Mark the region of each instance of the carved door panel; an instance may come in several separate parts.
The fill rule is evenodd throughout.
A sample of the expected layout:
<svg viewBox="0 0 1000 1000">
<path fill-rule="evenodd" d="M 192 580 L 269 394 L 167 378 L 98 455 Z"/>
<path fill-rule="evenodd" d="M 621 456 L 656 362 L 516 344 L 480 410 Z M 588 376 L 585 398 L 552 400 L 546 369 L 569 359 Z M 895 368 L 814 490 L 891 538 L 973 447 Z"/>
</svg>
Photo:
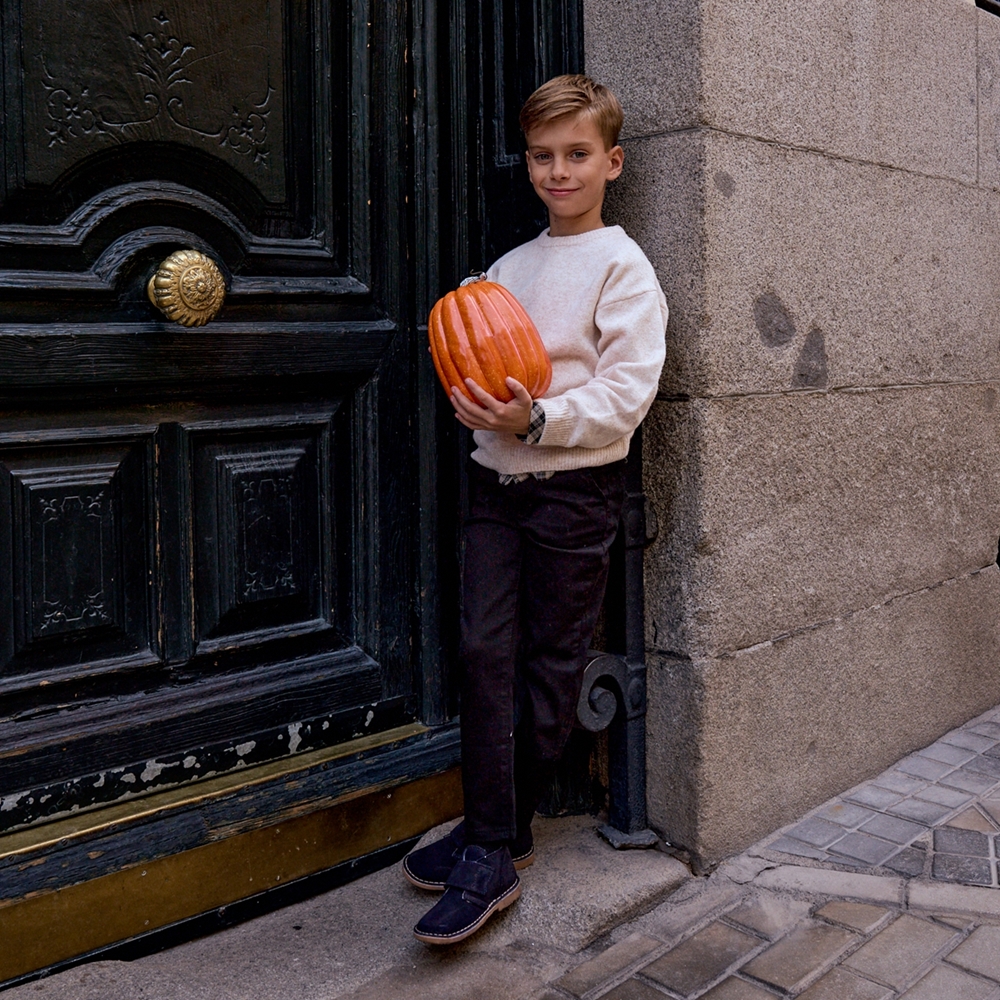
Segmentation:
<svg viewBox="0 0 1000 1000">
<path fill-rule="evenodd" d="M 406 11 L 393 3 L 373 10 L 324 0 L 34 0 L 0 0 L 0 797 L 0 828 L 9 829 L 131 794 L 390 727 L 421 714 L 414 663 L 416 482 L 412 424 L 414 347 L 408 294 Z M 214 260 L 225 286 L 221 311 L 205 326 L 185 328 L 153 308 L 146 285 L 165 258 L 188 247 Z M 195 304 L 211 295 L 202 270 L 176 292 Z"/>
</svg>

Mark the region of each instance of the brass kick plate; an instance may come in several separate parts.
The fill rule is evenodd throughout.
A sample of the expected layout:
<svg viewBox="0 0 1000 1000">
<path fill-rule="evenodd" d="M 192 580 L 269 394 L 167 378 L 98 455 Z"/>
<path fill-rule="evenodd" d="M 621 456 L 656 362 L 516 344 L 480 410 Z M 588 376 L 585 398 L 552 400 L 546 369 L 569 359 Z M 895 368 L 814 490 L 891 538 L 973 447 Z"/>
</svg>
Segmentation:
<svg viewBox="0 0 1000 1000">
<path fill-rule="evenodd" d="M 462 813 L 461 775 L 457 768 L 388 789 L 351 793 L 331 806 L 68 887 L 30 897 L 0 902 L 0 982 L 16 977 L 218 908 L 405 840 Z M 33 834 L 37 846 L 42 829 L 10 835 L 2 840 Z M 148 808 L 157 796 L 123 805 Z M 189 797 L 193 791 L 211 794 L 207 781 L 198 788 L 184 790 Z M 93 814 L 87 828 L 102 820 L 102 812 Z M 88 817 L 78 817 L 73 822 L 81 826 Z M 248 787 L 250 772 L 241 775 Z"/>
</svg>

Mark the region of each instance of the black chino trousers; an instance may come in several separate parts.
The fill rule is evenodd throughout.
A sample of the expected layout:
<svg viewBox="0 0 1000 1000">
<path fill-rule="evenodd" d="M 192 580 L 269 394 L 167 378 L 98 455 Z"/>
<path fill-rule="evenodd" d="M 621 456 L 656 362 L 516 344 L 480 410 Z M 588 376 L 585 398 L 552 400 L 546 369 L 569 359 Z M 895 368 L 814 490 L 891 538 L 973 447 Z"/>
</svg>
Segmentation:
<svg viewBox="0 0 1000 1000">
<path fill-rule="evenodd" d="M 527 828 L 566 743 L 573 724 L 589 647 L 606 586 L 610 547 L 618 527 L 624 492 L 624 460 L 603 466 L 557 473 L 551 478 L 501 486 L 496 473 L 470 462 L 470 512 L 465 522 L 460 656 L 462 672 L 461 737 L 466 833 L 469 843 L 509 840 Z"/>
</svg>

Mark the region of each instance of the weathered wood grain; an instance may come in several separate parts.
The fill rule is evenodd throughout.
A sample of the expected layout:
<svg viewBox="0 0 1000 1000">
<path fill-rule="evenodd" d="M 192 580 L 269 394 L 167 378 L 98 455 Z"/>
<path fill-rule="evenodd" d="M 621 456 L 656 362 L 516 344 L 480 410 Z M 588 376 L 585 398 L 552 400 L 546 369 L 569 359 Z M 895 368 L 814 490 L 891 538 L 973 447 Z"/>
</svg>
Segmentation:
<svg viewBox="0 0 1000 1000">
<path fill-rule="evenodd" d="M 158 806 L 156 796 L 148 800 L 148 811 L 52 843 L 4 854 L 4 838 L 0 837 L 0 904 L 35 893 L 68 886 L 244 832 L 272 825 L 327 807 L 348 794 L 387 788 L 455 767 L 459 754 L 457 726 L 434 730 L 364 750 L 246 786 L 238 786 L 213 795 L 200 795 L 196 785 L 187 799 Z"/>
</svg>

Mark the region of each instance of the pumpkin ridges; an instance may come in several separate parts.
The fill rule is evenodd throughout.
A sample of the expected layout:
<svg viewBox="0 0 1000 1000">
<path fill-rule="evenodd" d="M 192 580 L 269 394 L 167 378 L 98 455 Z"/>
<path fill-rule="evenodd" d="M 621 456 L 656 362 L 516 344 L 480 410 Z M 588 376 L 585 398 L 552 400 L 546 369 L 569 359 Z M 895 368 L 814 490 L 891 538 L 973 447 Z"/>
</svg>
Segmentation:
<svg viewBox="0 0 1000 1000">
<path fill-rule="evenodd" d="M 469 395 L 461 375 L 456 368 L 446 347 L 442 316 L 444 305 L 444 299 L 439 299 L 433 308 L 429 320 L 429 339 L 433 362 L 439 378 L 446 391 L 450 393 L 450 386 L 457 386 Z"/>
<path fill-rule="evenodd" d="M 495 323 L 492 316 L 488 315 L 490 302 L 488 297 L 481 297 L 470 291 L 471 286 L 466 286 L 456 291 L 456 300 L 465 322 L 465 328 L 487 384 L 483 386 L 491 395 L 503 402 L 508 401 L 514 397 L 505 383 L 506 375 L 504 361 L 498 348 L 494 334 Z"/>
<path fill-rule="evenodd" d="M 533 338 L 525 338 L 522 342 L 526 351 L 530 353 L 530 357 L 525 359 L 526 368 L 534 373 L 533 385 L 527 388 L 533 399 L 540 397 L 547 391 L 551 382 L 551 363 L 548 353 L 539 335 Z M 501 299 L 510 309 L 517 322 L 534 329 L 534 324 L 519 301 L 504 286 L 499 286 Z"/>
<path fill-rule="evenodd" d="M 491 354 L 496 357 L 503 392 L 494 391 L 495 397 L 505 402 L 514 398 L 513 394 L 506 384 L 506 376 L 512 376 L 524 385 L 526 375 L 525 368 L 510 328 L 509 317 L 505 316 L 497 307 L 499 303 L 494 294 L 476 299 L 484 324 L 489 332 L 489 337 Z"/>
<path fill-rule="evenodd" d="M 461 288 L 442 297 L 432 309 L 428 324 L 432 355 L 438 376 L 447 393 L 454 384 L 472 401 L 477 402 L 464 385 L 464 378 L 469 377 L 496 399 L 506 402 L 514 398 L 504 380 L 509 376 L 520 382 L 534 399 L 542 396 L 551 383 L 551 361 L 536 328 L 523 307 L 507 289 L 495 282 L 481 281 Z"/>
<path fill-rule="evenodd" d="M 534 399 L 538 394 L 540 357 L 545 359 L 540 363 L 548 367 L 548 356 L 538 336 L 514 338 L 511 331 L 521 329 L 534 330 L 534 325 L 519 302 L 503 286 L 498 286 L 499 293 L 489 301 L 498 319 L 497 326 L 503 333 L 503 342 L 509 353 L 508 372 L 522 384 Z M 541 356 L 536 348 L 541 348 Z"/>
<path fill-rule="evenodd" d="M 479 405 L 466 386 L 464 381 L 466 377 L 471 378 L 481 386 L 489 385 L 473 349 L 456 298 L 446 296 L 442 313 L 444 337 L 447 352 L 456 369 L 459 378 L 457 386 L 467 398 Z"/>
</svg>

